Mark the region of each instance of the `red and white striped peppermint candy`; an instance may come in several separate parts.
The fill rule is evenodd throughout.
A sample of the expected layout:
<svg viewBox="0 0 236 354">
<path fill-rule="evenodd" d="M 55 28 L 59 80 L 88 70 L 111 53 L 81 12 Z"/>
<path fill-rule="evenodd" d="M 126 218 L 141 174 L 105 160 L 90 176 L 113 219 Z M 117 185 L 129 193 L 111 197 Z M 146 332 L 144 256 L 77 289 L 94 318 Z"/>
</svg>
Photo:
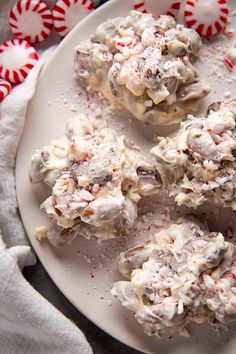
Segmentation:
<svg viewBox="0 0 236 354">
<path fill-rule="evenodd" d="M 54 26 L 58 33 L 62 36 L 64 36 L 69 33 L 72 28 L 79 23 L 79 21 L 86 17 L 94 8 L 92 0 L 58 0 L 54 6 L 53 11 L 53 16 Z"/>
<path fill-rule="evenodd" d="M 16 84 L 24 81 L 30 71 L 36 63 L 38 59 L 38 55 L 36 51 L 27 41 L 20 39 L 15 39 L 7 41 L 0 46 L 0 76 L 4 79 L 11 82 L 11 83 Z"/>
<path fill-rule="evenodd" d="M 229 15 L 229 9 L 227 5 L 227 0 L 186 0 L 185 10 L 184 14 L 187 25 L 197 31 L 200 35 L 204 37 L 209 38 L 213 36 L 224 29 L 227 23 L 228 13 Z"/>
<path fill-rule="evenodd" d="M 181 0 L 163 0 L 165 1 L 157 0 L 133 0 L 134 2 L 134 9 L 140 11 L 144 13 L 149 13 L 153 14 L 154 18 L 160 15 L 169 15 L 175 17 L 177 13 L 180 8 L 181 2 Z"/>
<path fill-rule="evenodd" d="M 43 1 L 39 0 L 19 0 L 15 5 L 10 12 L 9 16 L 9 20 L 11 29 L 15 36 L 21 39 L 24 39 L 33 44 L 42 41 L 47 38 L 50 33 L 53 26 L 52 14 L 49 8 Z"/>
<path fill-rule="evenodd" d="M 0 102 L 2 102 L 5 97 L 10 93 L 11 89 L 11 85 L 8 81 L 0 79 Z"/>
</svg>

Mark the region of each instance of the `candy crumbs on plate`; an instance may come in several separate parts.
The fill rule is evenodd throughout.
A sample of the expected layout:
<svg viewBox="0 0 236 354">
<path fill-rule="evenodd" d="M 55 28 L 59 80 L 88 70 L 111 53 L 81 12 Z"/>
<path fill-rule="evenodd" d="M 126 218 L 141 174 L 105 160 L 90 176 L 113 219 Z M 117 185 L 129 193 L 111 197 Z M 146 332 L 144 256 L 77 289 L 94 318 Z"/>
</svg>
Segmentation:
<svg viewBox="0 0 236 354">
<path fill-rule="evenodd" d="M 234 64 L 232 60 L 229 58 L 227 57 L 223 59 L 223 62 L 229 71 L 232 71 L 234 68 Z"/>
<path fill-rule="evenodd" d="M 15 40 L 10 40 L 4 43 L 0 47 L 0 76 L 4 79 L 11 82 L 11 83 L 16 84 L 24 81 L 27 76 L 36 63 L 38 59 L 38 55 L 36 51 L 27 41 L 19 39 L 13 39 Z"/>
<path fill-rule="evenodd" d="M 39 0 L 19 0 L 15 5 L 10 12 L 9 17 L 9 21 L 11 29 L 15 36 L 21 39 L 27 40 L 29 42 L 34 44 L 42 41 L 48 37 L 51 31 L 53 24 L 52 16 L 51 12 L 49 8 L 43 1 Z"/>
<path fill-rule="evenodd" d="M 0 80 L 0 102 L 2 102 L 5 97 L 11 92 L 11 85 L 8 81 L 1 79 Z"/>
<path fill-rule="evenodd" d="M 202 36 L 208 39 L 220 32 L 226 27 L 229 11 L 228 5 L 226 0 L 186 0 L 185 10 L 184 14 L 187 25 L 195 30 Z"/>
<path fill-rule="evenodd" d="M 53 16 L 54 26 L 57 32 L 62 36 L 64 36 L 69 33 L 72 29 L 74 27 L 94 9 L 93 2 L 90 0 L 58 0 L 55 5 L 53 9 Z"/>
</svg>

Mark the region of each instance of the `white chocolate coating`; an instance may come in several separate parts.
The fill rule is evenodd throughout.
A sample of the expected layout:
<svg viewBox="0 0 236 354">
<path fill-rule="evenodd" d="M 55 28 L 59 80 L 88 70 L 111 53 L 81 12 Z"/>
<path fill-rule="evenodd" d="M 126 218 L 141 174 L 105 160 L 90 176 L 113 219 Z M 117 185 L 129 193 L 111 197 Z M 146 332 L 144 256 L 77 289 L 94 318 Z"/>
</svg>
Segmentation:
<svg viewBox="0 0 236 354">
<path fill-rule="evenodd" d="M 184 205 L 195 208 L 207 201 L 213 202 L 236 210 L 236 198 L 235 194 L 236 186 L 236 164 L 235 160 L 236 142 L 236 103 L 233 101 L 225 103 L 212 105 L 207 116 L 199 119 L 189 115 L 187 120 L 182 123 L 179 131 L 176 137 L 172 138 L 160 138 L 158 145 L 151 150 L 151 151 L 157 162 L 157 168 L 161 175 L 164 184 L 168 190 L 170 196 L 174 196 L 178 205 Z"/>
<path fill-rule="evenodd" d="M 52 195 L 40 206 L 52 219 L 54 225 L 48 232 L 48 239 L 54 244 L 62 244 L 70 241 L 79 234 L 86 237 L 95 236 L 101 239 L 108 239 L 114 237 L 118 227 L 130 228 L 136 219 L 137 213 L 137 204 L 141 196 L 156 193 L 161 186 L 159 175 L 151 164 L 145 158 L 139 148 L 132 143 L 128 144 L 123 136 L 117 136 L 115 131 L 101 125 L 100 121 L 91 117 L 82 114 L 70 120 L 67 126 L 66 136 L 53 142 L 48 146 L 36 152 L 32 158 L 30 173 L 33 183 L 46 182 L 52 189 Z"/>
<path fill-rule="evenodd" d="M 191 322 L 200 323 L 207 321 L 214 325 L 230 324 L 236 320 L 236 250 L 234 245 L 225 241 L 222 234 L 212 232 L 192 218 L 181 218 L 155 235 L 153 242 L 131 249 L 119 256 L 119 270 L 128 280 L 115 283 L 112 289 L 113 296 L 124 306 L 134 312 L 134 316 L 143 327 L 145 334 L 166 338 L 171 338 L 176 335 L 188 335 L 188 326 Z"/>
<path fill-rule="evenodd" d="M 122 106 L 132 113 L 137 118 L 149 124 L 168 125 L 181 121 L 189 113 L 197 111 L 200 101 L 209 93 L 209 87 L 199 81 L 198 73 L 192 64 L 193 59 L 200 55 L 202 44 L 200 37 L 195 31 L 176 24 L 174 19 L 169 16 L 161 16 L 156 20 L 149 14 L 144 14 L 133 10 L 127 17 L 109 20 L 99 26 L 91 38 L 79 44 L 76 49 L 75 62 L 75 72 L 80 82 L 84 85 L 88 85 L 95 90 L 100 91 L 115 105 Z"/>
</svg>

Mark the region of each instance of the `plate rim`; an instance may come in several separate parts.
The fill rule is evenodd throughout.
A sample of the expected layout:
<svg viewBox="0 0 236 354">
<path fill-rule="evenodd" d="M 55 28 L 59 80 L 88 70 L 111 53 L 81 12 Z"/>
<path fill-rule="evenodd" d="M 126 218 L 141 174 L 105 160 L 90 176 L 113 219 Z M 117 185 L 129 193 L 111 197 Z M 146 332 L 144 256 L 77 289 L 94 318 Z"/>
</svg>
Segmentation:
<svg viewBox="0 0 236 354">
<path fill-rule="evenodd" d="M 69 289 L 68 291 L 59 285 L 54 277 L 50 267 L 46 265 L 46 260 L 38 255 L 38 251 L 34 247 L 29 236 L 25 225 L 24 218 L 21 212 L 21 205 L 18 201 L 19 189 L 20 188 L 18 175 L 20 174 L 19 169 L 19 152 L 21 144 L 22 144 L 24 128 L 25 128 L 25 122 L 22 133 L 17 149 L 15 163 L 15 183 L 17 204 L 19 208 L 20 217 L 24 228 L 27 239 L 29 243 L 36 255 L 38 259 L 42 265 L 52 281 L 58 289 L 65 297 L 75 308 L 78 311 L 87 319 L 104 332 L 111 337 L 129 348 L 136 350 L 141 353 L 152 353 L 148 351 L 141 352 L 139 348 L 124 342 L 118 337 L 111 333 L 106 330 L 105 326 L 101 323 L 87 315 L 83 309 L 78 307 L 73 299 L 71 298 Z M 57 54 L 61 49 L 66 41 L 73 37 L 75 32 L 77 32 L 78 28 L 85 23 L 95 16 L 99 16 L 99 13 L 105 11 L 103 10 L 112 7 L 117 3 L 118 4 L 121 0 L 110 0 L 97 8 L 89 14 L 83 19 L 71 30 L 67 36 L 63 38 L 46 62 L 43 67 L 40 71 L 36 85 L 36 89 L 40 78 L 51 64 L 51 63 L 57 55 Z M 25 114 L 25 120 L 27 119 L 28 105 Z M 53 306 L 55 305 L 50 302 Z M 75 324 L 79 329 L 79 327 Z"/>
<path fill-rule="evenodd" d="M 31 241 L 31 237 L 29 237 L 26 231 L 27 239 L 29 240 L 31 246 L 51 279 L 56 286 L 61 292 L 79 312 L 95 325 L 102 330 L 107 334 L 120 342 L 128 347 L 132 348 L 140 352 L 140 347 L 134 345 L 133 341 L 131 345 L 121 339 L 122 335 L 118 336 L 120 332 L 116 332 L 116 333 L 108 331 L 106 326 L 103 322 L 99 322 L 99 318 L 91 318 L 91 316 L 86 314 L 86 310 L 84 311 L 83 307 L 79 307 L 76 303 L 71 297 L 71 292 L 64 287 L 60 285 L 54 275 L 53 271 L 47 263 L 47 259 L 43 257 L 38 255 L 38 251 L 34 247 Z M 65 43 L 73 37 L 75 32 L 78 30 L 79 26 L 84 25 L 88 21 L 90 22 L 91 18 L 99 16 L 105 9 L 111 8 L 115 5 L 122 1 L 120 0 L 110 0 L 97 9 L 91 13 L 78 24 L 59 44 L 45 64 L 39 75 L 39 77 L 36 86 L 37 88 L 39 81 L 45 70 L 50 67 L 51 63 L 57 55 Z M 15 166 L 15 174 L 16 196 L 18 202 L 18 194 L 20 188 L 19 177 L 16 177 L 20 174 L 19 163 L 20 163 L 19 154 L 20 147 L 22 143 L 23 131 L 17 150 Z M 22 204 L 18 203 L 22 222 L 25 229 L 27 229 L 25 222 L 26 218 L 22 216 L 21 209 L 21 205 Z M 144 352 L 142 348 L 142 353 L 154 353 L 153 351 L 145 351 Z M 157 343 L 157 347 L 155 352 L 157 354 L 157 350 L 160 354 L 160 349 L 158 349 L 158 340 Z M 25 115 L 27 120 L 28 113 L 28 107 Z M 110 16 L 111 18 L 116 16 Z M 24 126 L 23 132 L 25 128 Z"/>
</svg>

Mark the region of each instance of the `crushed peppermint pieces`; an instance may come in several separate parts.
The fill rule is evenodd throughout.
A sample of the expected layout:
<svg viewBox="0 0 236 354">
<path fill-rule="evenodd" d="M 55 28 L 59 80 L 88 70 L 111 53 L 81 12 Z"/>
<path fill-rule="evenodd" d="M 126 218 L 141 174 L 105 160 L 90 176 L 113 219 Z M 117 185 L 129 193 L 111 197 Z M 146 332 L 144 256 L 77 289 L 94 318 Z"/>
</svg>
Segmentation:
<svg viewBox="0 0 236 354">
<path fill-rule="evenodd" d="M 232 71 L 234 68 L 234 64 L 231 59 L 226 57 L 226 58 L 223 59 L 223 63 L 224 63 L 228 70 Z"/>
</svg>

